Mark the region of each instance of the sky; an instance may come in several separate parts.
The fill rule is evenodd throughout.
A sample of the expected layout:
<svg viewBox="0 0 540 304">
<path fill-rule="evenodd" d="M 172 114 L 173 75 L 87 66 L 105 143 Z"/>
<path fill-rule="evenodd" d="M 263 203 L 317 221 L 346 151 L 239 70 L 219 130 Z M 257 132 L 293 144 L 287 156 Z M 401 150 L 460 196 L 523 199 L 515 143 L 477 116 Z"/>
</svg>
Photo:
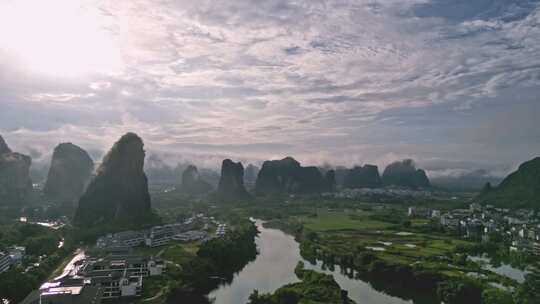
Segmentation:
<svg viewBox="0 0 540 304">
<path fill-rule="evenodd" d="M 108 1 L 96 0 L 3 0 L 0 4 L 0 133 L 13 149 L 31 155 L 35 162 L 45 161 L 59 142 L 72 142 L 86 149 L 97 160 L 125 131 L 137 132 L 144 140 L 147 154 L 159 155 L 167 161 L 192 160 L 202 166 L 217 166 L 224 157 L 252 163 L 291 155 L 305 164 L 351 165 L 369 163 L 381 166 L 402 158 L 412 158 L 432 176 L 450 174 L 482 168 L 497 174 L 504 174 L 522 162 L 538 155 L 540 148 L 540 0 L 337 0 L 333 1 L 161 0 Z"/>
</svg>

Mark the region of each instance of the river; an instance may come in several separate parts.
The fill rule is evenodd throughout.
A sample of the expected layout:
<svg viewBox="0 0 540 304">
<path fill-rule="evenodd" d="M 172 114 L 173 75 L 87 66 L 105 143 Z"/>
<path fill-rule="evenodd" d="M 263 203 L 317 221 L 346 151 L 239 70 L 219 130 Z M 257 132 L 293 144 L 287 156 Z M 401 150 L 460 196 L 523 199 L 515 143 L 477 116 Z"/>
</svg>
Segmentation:
<svg viewBox="0 0 540 304">
<path fill-rule="evenodd" d="M 277 229 L 264 228 L 261 221 L 257 220 L 256 224 L 260 232 L 256 240 L 259 253 L 256 259 L 245 266 L 241 271 L 236 274 L 230 284 L 223 284 L 209 294 L 208 298 L 215 304 L 240 304 L 247 303 L 250 294 L 256 289 L 261 293 L 272 292 L 286 284 L 300 281 L 293 272 L 298 261 L 304 261 L 306 268 L 333 275 L 336 281 L 342 289 L 347 290 L 350 298 L 359 304 L 404 304 L 413 302 L 390 296 L 374 289 L 369 283 L 359 280 L 350 278 L 340 273 L 340 269 L 337 265 L 334 270 L 323 269 L 322 264 L 312 265 L 301 257 L 298 243 L 292 237 Z"/>
</svg>

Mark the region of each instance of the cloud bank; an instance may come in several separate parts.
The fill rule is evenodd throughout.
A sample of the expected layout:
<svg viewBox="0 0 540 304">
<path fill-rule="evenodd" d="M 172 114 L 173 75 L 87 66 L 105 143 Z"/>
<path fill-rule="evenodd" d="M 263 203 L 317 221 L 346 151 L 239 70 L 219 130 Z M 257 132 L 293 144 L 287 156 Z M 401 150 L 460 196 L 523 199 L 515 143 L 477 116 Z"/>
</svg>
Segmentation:
<svg viewBox="0 0 540 304">
<path fill-rule="evenodd" d="M 540 2 L 529 0 L 411 0 L 256 1 L 240 0 L 218 1 L 177 1 L 155 0 L 115 1 L 91 0 L 54 1 L 41 8 L 50 12 L 36 21 L 48 25 L 47 15 L 61 27 L 70 21 L 75 32 L 42 35 L 39 31 L 40 24 L 18 24 L 20 18 L 0 18 L 1 35 L 11 35 L 0 44 L 0 132 L 12 146 L 24 152 L 39 151 L 44 156 L 59 142 L 71 141 L 91 151 L 105 151 L 122 133 L 136 131 L 145 141 L 146 149 L 162 155 L 174 155 L 181 159 L 201 157 L 209 167 L 223 157 L 255 161 L 292 155 L 304 163 L 319 164 L 325 161 L 345 165 L 368 163 L 383 165 L 400 158 L 415 158 L 419 166 L 446 165 L 438 170 L 463 169 L 462 163 L 470 164 L 466 169 L 501 170 L 511 168 L 540 152 L 540 129 L 537 122 L 540 112 Z M 31 7 L 40 1 L 20 0 L 0 4 L 3 14 L 32 14 Z M 25 60 L 24 51 L 41 52 L 39 57 L 56 63 L 59 69 Z M 68 73 L 72 62 L 77 62 L 76 74 Z M 85 18 L 70 18 L 78 13 Z"/>
</svg>

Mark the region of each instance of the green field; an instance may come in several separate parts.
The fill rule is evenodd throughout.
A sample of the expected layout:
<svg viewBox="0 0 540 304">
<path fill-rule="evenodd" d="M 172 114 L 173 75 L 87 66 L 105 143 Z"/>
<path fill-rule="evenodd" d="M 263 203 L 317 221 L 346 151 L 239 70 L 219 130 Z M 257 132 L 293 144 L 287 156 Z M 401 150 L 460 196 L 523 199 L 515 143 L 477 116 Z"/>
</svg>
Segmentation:
<svg viewBox="0 0 540 304">
<path fill-rule="evenodd" d="M 176 244 L 166 247 L 161 257 L 164 259 L 179 265 L 183 265 L 188 262 L 195 257 L 198 249 L 198 243 L 187 243 L 185 244 Z"/>
<path fill-rule="evenodd" d="M 380 221 L 369 219 L 370 213 L 365 211 L 334 211 L 322 210 L 317 212 L 317 217 L 303 217 L 302 220 L 304 227 L 310 230 L 324 232 L 324 231 L 347 230 L 373 230 L 390 228 L 391 224 Z"/>
</svg>

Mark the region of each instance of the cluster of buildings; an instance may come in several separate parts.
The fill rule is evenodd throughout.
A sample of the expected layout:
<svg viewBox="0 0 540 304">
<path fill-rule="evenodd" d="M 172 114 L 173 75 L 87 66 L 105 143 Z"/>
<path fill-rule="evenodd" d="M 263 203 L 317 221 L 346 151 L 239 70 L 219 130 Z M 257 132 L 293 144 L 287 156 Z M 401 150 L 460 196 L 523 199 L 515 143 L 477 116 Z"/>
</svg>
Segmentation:
<svg viewBox="0 0 540 304">
<path fill-rule="evenodd" d="M 227 231 L 227 225 L 218 222 L 212 217 L 208 217 L 203 214 L 199 214 L 179 223 L 156 226 L 142 231 L 125 231 L 108 235 L 98 238 L 96 245 L 98 256 L 84 256 L 72 261 L 61 276 L 42 285 L 39 289 L 29 294 L 21 304 L 61 304 L 66 303 L 73 304 L 78 303 L 91 304 L 123 302 L 127 303 L 141 296 L 144 278 L 162 275 L 167 265 L 160 259 L 132 254 L 132 247 L 141 246 L 155 247 L 165 245 L 172 241 L 190 242 L 200 240 L 204 241 L 214 237 L 223 237 Z M 211 235 L 209 231 L 211 226 L 217 227 L 215 235 Z"/>
<path fill-rule="evenodd" d="M 42 304 L 85 303 L 99 304 L 103 301 L 115 302 L 121 299 L 129 299 L 139 297 L 142 291 L 143 279 L 150 276 L 161 276 L 165 268 L 165 264 L 162 260 L 131 254 L 128 250 L 122 251 L 112 251 L 101 257 L 85 257 L 72 265 L 71 269 L 55 280 L 44 284 L 38 289 L 28 295 L 20 304 Z"/>
<path fill-rule="evenodd" d="M 211 224 L 217 226 L 216 236 L 221 237 L 225 235 L 227 230 L 227 226 L 218 222 L 212 217 L 208 217 L 203 214 L 199 214 L 180 223 L 176 223 L 164 225 L 156 226 L 149 229 L 137 231 L 126 231 L 112 234 L 108 234 L 99 238 L 96 243 L 96 248 L 126 248 L 140 246 L 156 247 L 165 245 L 173 241 L 189 242 L 196 241 L 207 241 L 213 237 L 208 232 Z"/>
<path fill-rule="evenodd" d="M 409 207 L 408 214 L 411 217 L 421 217 L 432 218 L 438 221 L 444 230 L 458 234 L 466 238 L 480 240 L 486 242 L 495 239 L 502 241 L 509 246 L 510 251 L 524 252 L 529 254 L 540 255 L 540 214 L 535 214 L 534 210 L 530 209 L 522 209 L 514 210 L 502 208 L 496 208 L 490 205 L 483 206 L 477 203 L 473 203 L 466 209 L 456 209 L 443 213 L 439 210 L 432 210 L 424 208 L 414 207 Z"/>
<path fill-rule="evenodd" d="M 25 255 L 25 247 L 19 246 L 13 246 L 8 248 L 7 247 L 7 251 L 0 251 L 0 273 L 4 272 L 8 270 L 14 265 L 20 264 L 22 260 Z"/>
<path fill-rule="evenodd" d="M 370 188 L 348 189 L 344 189 L 338 192 L 332 193 L 326 193 L 325 196 L 331 196 L 335 198 L 344 199 L 356 199 L 366 197 L 374 197 L 405 198 L 403 197 L 412 198 L 428 198 L 433 197 L 435 193 L 429 190 L 400 188 L 396 187 L 386 187 L 384 188 Z"/>
</svg>

